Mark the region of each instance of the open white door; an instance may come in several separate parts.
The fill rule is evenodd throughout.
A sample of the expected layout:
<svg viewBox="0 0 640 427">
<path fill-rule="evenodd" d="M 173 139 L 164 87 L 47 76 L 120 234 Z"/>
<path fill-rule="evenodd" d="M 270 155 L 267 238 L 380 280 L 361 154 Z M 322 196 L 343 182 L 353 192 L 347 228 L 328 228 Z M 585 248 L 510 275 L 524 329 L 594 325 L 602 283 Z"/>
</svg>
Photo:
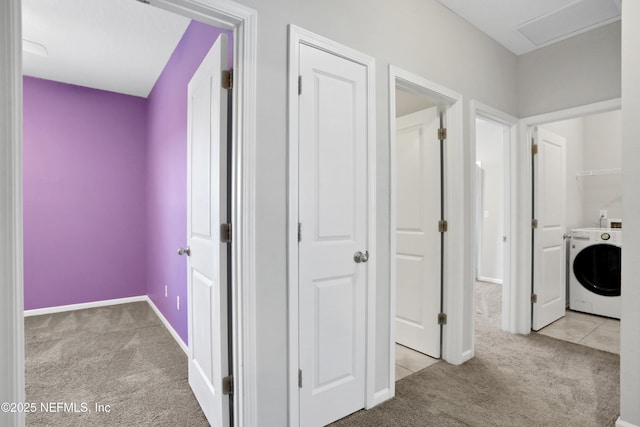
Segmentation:
<svg viewBox="0 0 640 427">
<path fill-rule="evenodd" d="M 221 86 L 222 72 L 227 67 L 227 35 L 221 34 L 198 68 L 188 85 L 188 216 L 187 223 L 188 249 L 181 252 L 188 254 L 188 371 L 189 383 L 210 424 L 216 426 L 229 426 L 229 397 L 223 393 L 222 386 L 223 378 L 228 375 L 227 268 L 226 243 L 221 242 L 220 229 L 222 223 L 226 223 L 227 193 L 227 93 Z"/>
<path fill-rule="evenodd" d="M 396 230 L 397 240 L 396 264 L 397 268 L 396 339 L 397 343 L 436 358 L 440 358 L 440 340 L 441 328 L 437 321 L 440 310 L 441 282 L 441 234 L 438 229 L 438 223 L 440 219 L 441 196 L 440 145 L 438 138 L 439 119 L 437 106 L 400 117 L 396 120 L 397 138 L 397 226 Z"/>
<path fill-rule="evenodd" d="M 566 255 L 564 237 L 566 230 L 566 164 L 565 159 L 566 139 L 542 128 L 533 128 L 533 141 L 537 146 L 537 153 L 534 158 L 534 217 L 538 226 L 534 228 L 533 267 L 533 286 L 532 329 L 536 331 L 564 316 L 566 308 Z"/>
<path fill-rule="evenodd" d="M 299 244 L 299 381 L 300 427 L 323 426 L 365 407 L 367 266 L 369 246 L 368 238 L 367 109 L 367 70 L 365 66 L 301 43 L 299 54 L 299 69 L 302 90 L 299 99 L 299 210 L 300 231 Z"/>
</svg>

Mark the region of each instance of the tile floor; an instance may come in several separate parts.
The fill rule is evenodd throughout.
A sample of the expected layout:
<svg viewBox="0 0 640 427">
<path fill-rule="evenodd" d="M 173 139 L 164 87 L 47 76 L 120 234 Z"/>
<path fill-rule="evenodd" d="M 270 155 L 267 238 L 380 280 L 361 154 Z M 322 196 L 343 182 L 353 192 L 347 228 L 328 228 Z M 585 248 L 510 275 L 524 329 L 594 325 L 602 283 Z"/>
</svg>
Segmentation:
<svg viewBox="0 0 640 427">
<path fill-rule="evenodd" d="M 576 343 L 601 350 L 617 354 L 620 354 L 620 321 L 615 319 L 598 316 L 567 310 L 565 317 L 562 318 L 542 329 L 538 333 L 566 341 Z"/>
<path fill-rule="evenodd" d="M 616 354 L 620 354 L 620 324 L 619 320 L 567 310 L 566 315 L 562 318 L 542 329 L 538 333 L 558 339 L 583 345 Z M 435 359 L 396 343 L 395 348 L 396 363 L 395 368 L 395 377 L 397 381 L 420 370 L 439 362 L 441 359 Z"/>
<path fill-rule="evenodd" d="M 441 360 L 439 359 L 432 358 L 421 353 L 398 344 L 395 344 L 395 356 L 396 360 L 395 371 L 395 380 L 397 381 L 420 370 L 439 362 Z"/>
</svg>

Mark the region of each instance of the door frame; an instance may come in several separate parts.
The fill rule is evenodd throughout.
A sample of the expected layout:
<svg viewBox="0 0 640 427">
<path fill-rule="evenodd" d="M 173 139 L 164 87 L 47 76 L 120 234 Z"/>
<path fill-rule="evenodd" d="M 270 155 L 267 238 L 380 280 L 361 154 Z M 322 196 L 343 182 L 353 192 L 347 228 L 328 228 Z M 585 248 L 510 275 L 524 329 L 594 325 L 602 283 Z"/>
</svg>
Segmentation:
<svg viewBox="0 0 640 427">
<path fill-rule="evenodd" d="M 369 408 L 375 405 L 375 349 L 376 327 L 376 182 L 375 59 L 348 47 L 294 25 L 289 25 L 288 96 L 288 201 L 287 250 L 288 326 L 288 381 L 289 425 L 294 427 L 299 425 L 300 405 L 298 380 L 299 358 L 299 319 L 298 315 L 299 299 L 298 209 L 299 199 L 299 105 L 298 90 L 299 46 L 303 44 L 349 60 L 365 66 L 367 71 L 367 138 L 368 158 L 367 163 L 369 187 L 368 192 L 368 244 L 370 251 L 370 257 L 367 263 L 366 342 L 365 408 Z"/>
<path fill-rule="evenodd" d="M 516 306 L 515 293 L 512 284 L 516 283 L 516 271 L 513 267 L 513 261 L 517 255 L 516 251 L 517 243 L 514 239 L 513 226 L 516 222 L 517 185 L 513 185 L 514 178 L 518 176 L 518 165 L 513 154 L 514 148 L 518 141 L 518 122 L 517 118 L 473 99 L 470 103 L 470 137 L 473 163 L 475 167 L 476 149 L 476 118 L 487 119 L 503 126 L 507 129 L 503 143 L 503 180 L 506 187 L 504 194 L 504 235 L 507 239 L 505 243 L 503 266 L 502 301 L 502 307 L 501 326 L 504 331 L 514 333 L 516 328 L 514 310 Z M 476 174 L 472 173 L 473 183 L 471 187 L 474 201 L 478 195 L 477 190 Z M 473 203 L 474 218 L 478 215 L 476 203 Z M 473 333 L 473 344 L 475 349 L 475 327 Z M 474 300 L 473 307 L 475 307 L 475 291 L 473 295 Z M 474 256 L 474 265 L 477 260 Z"/>
<path fill-rule="evenodd" d="M 256 339 L 255 296 L 255 203 L 256 183 L 255 179 L 257 50 L 257 11 L 229 0 L 151 0 L 151 5 L 233 32 L 233 60 L 234 76 L 232 133 L 233 155 L 232 193 L 231 197 L 234 238 L 232 245 L 232 272 L 234 279 L 232 331 L 233 337 L 235 392 L 235 409 L 234 426 L 257 425 Z M 0 384 L 0 399 L 10 402 L 24 402 L 25 396 L 24 360 L 23 253 L 22 229 L 22 53 L 21 0 L 0 3 L 0 82 L 0 92 L 9 94 L 0 101 L 0 160 L 0 285 L 0 342 L 11 344 L 10 352 L 0 352 L 0 377 L 8 379 Z M 25 418 L 24 413 L 2 414 L 7 418 L 7 425 L 24 426 Z"/>
<path fill-rule="evenodd" d="M 518 172 L 515 186 L 517 198 L 515 202 L 519 208 L 516 217 L 516 248 L 512 253 L 516 255 L 515 264 L 517 270 L 513 279 L 515 284 L 512 297 L 515 304 L 513 311 L 513 319 L 514 333 L 527 334 L 531 332 L 532 321 L 531 317 L 532 311 L 531 295 L 532 261 L 531 215 L 532 209 L 532 173 L 531 132 L 532 128 L 543 124 L 621 109 L 622 105 L 621 98 L 608 100 L 520 119 L 518 127 L 518 142 L 515 157 Z"/>
<path fill-rule="evenodd" d="M 447 315 L 447 324 L 443 326 L 441 358 L 449 363 L 459 365 L 473 357 L 473 349 L 471 337 L 465 331 L 473 330 L 473 309 L 460 301 L 471 302 L 473 288 L 467 285 L 473 276 L 473 263 L 467 262 L 460 269 L 459 260 L 469 259 L 473 251 L 473 247 L 465 248 L 465 242 L 473 238 L 472 216 L 470 210 L 461 209 L 470 201 L 470 194 L 465 189 L 469 181 L 465 158 L 470 158 L 469 148 L 463 145 L 463 97 L 457 92 L 394 65 L 389 65 L 389 126 L 390 208 L 389 235 L 390 246 L 389 259 L 390 264 L 389 325 L 390 330 L 388 379 L 389 387 L 389 397 L 395 396 L 395 346 L 396 330 L 395 326 L 397 279 L 397 269 L 395 264 L 397 212 L 396 175 L 397 168 L 396 149 L 396 86 L 403 87 L 417 94 L 425 96 L 447 105 L 446 116 L 447 139 L 444 144 L 445 167 L 444 180 L 445 189 L 444 204 L 445 217 L 448 222 L 448 230 L 445 234 L 444 264 L 442 297 L 444 302 L 444 311 Z"/>
</svg>

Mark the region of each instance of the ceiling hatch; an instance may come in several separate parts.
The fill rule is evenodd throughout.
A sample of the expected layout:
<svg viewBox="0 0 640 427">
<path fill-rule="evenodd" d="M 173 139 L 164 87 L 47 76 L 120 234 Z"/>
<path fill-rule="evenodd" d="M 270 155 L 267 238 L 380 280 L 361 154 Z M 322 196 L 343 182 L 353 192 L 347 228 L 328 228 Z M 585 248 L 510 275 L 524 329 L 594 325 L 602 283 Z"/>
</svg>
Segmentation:
<svg viewBox="0 0 640 427">
<path fill-rule="evenodd" d="M 616 18 L 620 15 L 620 10 L 617 4 L 612 0 L 581 0 L 534 19 L 523 24 L 515 29 L 535 45 L 538 46 L 544 45 L 559 39 L 563 39 L 581 31 Z"/>
</svg>

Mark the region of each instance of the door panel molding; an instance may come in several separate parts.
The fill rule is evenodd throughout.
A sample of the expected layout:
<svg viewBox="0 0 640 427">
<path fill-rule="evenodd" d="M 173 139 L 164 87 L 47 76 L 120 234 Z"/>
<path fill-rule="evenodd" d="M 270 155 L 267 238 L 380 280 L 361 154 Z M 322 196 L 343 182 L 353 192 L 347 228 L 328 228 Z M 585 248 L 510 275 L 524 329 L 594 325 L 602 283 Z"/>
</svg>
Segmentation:
<svg viewBox="0 0 640 427">
<path fill-rule="evenodd" d="M 376 143 L 375 122 L 375 62 L 374 58 L 294 25 L 289 25 L 289 51 L 288 80 L 289 84 L 288 107 L 289 138 L 288 155 L 288 222 L 287 251 L 288 267 L 287 272 L 288 294 L 288 351 L 289 379 L 288 383 L 289 403 L 289 426 L 298 426 L 300 417 L 299 380 L 298 376 L 299 358 L 299 319 L 298 310 L 299 290 L 298 224 L 299 188 L 299 119 L 298 115 L 299 105 L 298 93 L 299 57 L 300 45 L 307 45 L 362 65 L 366 67 L 367 79 L 366 89 L 367 95 L 367 174 L 369 183 L 367 195 L 369 260 L 366 269 L 367 274 L 366 303 L 366 384 L 365 407 L 369 408 L 376 404 L 375 393 L 375 366 L 376 284 Z M 302 233 L 309 232 L 302 228 Z"/>
</svg>

